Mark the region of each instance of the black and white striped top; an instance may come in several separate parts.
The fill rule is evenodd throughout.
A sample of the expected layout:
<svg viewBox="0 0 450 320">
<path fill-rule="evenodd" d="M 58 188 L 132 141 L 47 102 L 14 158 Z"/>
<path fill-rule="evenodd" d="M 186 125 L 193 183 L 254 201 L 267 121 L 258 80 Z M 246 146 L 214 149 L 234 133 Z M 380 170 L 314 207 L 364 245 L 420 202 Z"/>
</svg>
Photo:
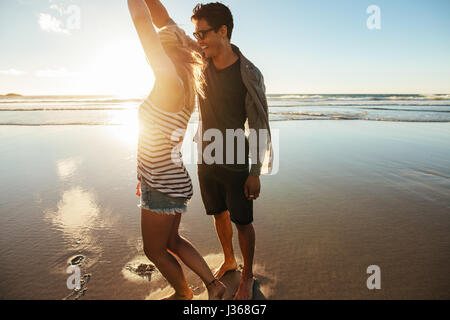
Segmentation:
<svg viewBox="0 0 450 320">
<path fill-rule="evenodd" d="M 138 113 L 140 129 L 139 133 L 137 159 L 138 164 L 137 169 L 138 177 L 151 187 L 171 197 L 191 199 L 193 193 L 192 181 L 182 161 L 182 156 L 180 150 L 188 123 L 192 112 L 186 107 L 176 113 L 164 111 L 157 107 L 148 98 L 139 106 Z"/>
</svg>

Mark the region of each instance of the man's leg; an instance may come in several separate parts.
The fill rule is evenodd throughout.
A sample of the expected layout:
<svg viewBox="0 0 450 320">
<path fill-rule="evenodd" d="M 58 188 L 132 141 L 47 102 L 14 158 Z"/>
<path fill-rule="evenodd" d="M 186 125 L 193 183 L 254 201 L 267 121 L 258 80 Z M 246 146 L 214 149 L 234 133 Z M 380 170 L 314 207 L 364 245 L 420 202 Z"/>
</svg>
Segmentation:
<svg viewBox="0 0 450 320">
<path fill-rule="evenodd" d="M 235 270 L 237 265 L 233 250 L 232 239 L 232 235 L 233 233 L 230 218 L 225 199 L 225 190 L 222 182 L 224 173 L 217 168 L 204 165 L 198 165 L 198 177 L 202 200 L 208 215 L 213 215 L 215 224 L 216 231 L 223 249 L 224 255 L 224 261 L 220 267 L 213 272 L 215 277 L 219 279 L 228 271 Z"/>
<path fill-rule="evenodd" d="M 215 277 L 219 279 L 228 271 L 235 270 L 237 266 L 237 263 L 234 254 L 233 246 L 232 242 L 232 238 L 233 232 L 229 213 L 227 210 L 219 214 L 214 215 L 215 225 L 216 231 L 223 249 L 224 255 L 224 261 L 222 265 L 214 272 Z"/>
<path fill-rule="evenodd" d="M 244 265 L 241 278 L 240 284 L 237 292 L 234 298 L 236 300 L 251 300 L 253 297 L 253 286 L 254 282 L 253 269 L 253 262 L 255 247 L 255 233 L 254 228 L 252 223 L 246 225 L 240 225 L 236 224 L 238 231 L 238 235 L 240 247 L 244 261 Z"/>
<path fill-rule="evenodd" d="M 230 220 L 235 224 L 238 231 L 238 237 L 244 265 L 241 278 L 240 284 L 234 299 L 248 300 L 252 299 L 253 279 L 253 263 L 255 247 L 255 233 L 253 225 L 253 201 L 246 198 L 244 191 L 245 184 L 249 175 L 249 171 L 242 171 L 240 172 L 228 172 L 224 177 L 226 193 L 226 201 L 227 207 L 230 213 Z"/>
</svg>

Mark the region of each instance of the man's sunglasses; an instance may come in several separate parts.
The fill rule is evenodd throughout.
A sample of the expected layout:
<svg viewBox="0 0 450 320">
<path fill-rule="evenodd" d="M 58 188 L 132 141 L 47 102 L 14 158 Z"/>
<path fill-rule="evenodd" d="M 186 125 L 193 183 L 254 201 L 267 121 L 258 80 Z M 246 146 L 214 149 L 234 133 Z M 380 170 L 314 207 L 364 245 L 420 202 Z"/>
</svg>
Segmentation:
<svg viewBox="0 0 450 320">
<path fill-rule="evenodd" d="M 201 30 L 193 33 L 194 37 L 198 40 L 204 40 L 206 36 L 207 33 L 211 31 L 215 30 L 215 28 L 210 28 L 212 29 L 205 30 Z"/>
</svg>

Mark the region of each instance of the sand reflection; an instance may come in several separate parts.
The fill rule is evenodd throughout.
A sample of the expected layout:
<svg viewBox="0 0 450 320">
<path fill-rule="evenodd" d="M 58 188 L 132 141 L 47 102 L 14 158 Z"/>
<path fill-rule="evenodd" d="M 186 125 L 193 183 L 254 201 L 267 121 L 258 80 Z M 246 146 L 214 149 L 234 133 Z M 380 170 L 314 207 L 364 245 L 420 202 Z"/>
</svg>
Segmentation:
<svg viewBox="0 0 450 320">
<path fill-rule="evenodd" d="M 132 109 L 125 112 L 116 113 L 111 111 L 111 122 L 115 124 L 120 124 L 120 125 L 109 127 L 108 129 L 115 138 L 119 141 L 123 142 L 129 146 L 135 147 L 137 146 L 139 130 L 139 125 L 137 113 L 137 109 Z"/>
<path fill-rule="evenodd" d="M 82 158 L 78 157 L 76 158 L 71 158 L 58 160 L 56 164 L 58 176 L 63 180 L 69 178 L 73 176 L 75 172 L 81 164 L 82 162 Z"/>
<path fill-rule="evenodd" d="M 63 231 L 69 237 L 79 241 L 87 234 L 94 224 L 95 220 L 99 214 L 99 208 L 92 193 L 86 191 L 79 187 L 76 187 L 64 192 L 61 199 L 58 203 L 56 211 L 46 210 L 46 217 L 50 219 L 55 226 Z"/>
</svg>

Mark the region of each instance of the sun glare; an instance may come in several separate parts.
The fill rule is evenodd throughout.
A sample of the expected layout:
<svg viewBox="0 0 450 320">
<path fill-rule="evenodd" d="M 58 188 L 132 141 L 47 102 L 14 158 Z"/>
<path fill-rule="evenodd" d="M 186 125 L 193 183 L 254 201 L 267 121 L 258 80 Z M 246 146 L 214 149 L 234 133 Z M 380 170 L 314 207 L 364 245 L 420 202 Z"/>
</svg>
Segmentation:
<svg viewBox="0 0 450 320">
<path fill-rule="evenodd" d="M 145 55 L 139 42 L 128 40 L 121 40 L 107 45 L 97 53 L 92 61 L 90 70 L 91 76 L 89 80 L 92 89 L 100 93 L 111 93 L 112 95 L 124 97 L 142 97 L 150 92 L 154 82 L 154 77 L 152 71 L 147 62 Z"/>
<path fill-rule="evenodd" d="M 113 123 L 120 124 L 111 127 L 111 132 L 119 141 L 123 142 L 127 145 L 133 147 L 137 146 L 137 143 L 139 131 L 139 125 L 137 113 L 137 109 L 132 109 L 120 113 L 120 115 L 116 115 L 111 119 Z"/>
<path fill-rule="evenodd" d="M 145 55 L 139 42 L 130 40 L 118 40 L 107 45 L 97 52 L 91 62 L 89 83 L 93 90 L 99 93 L 105 93 L 110 94 L 119 98 L 142 98 L 149 94 L 152 88 L 154 81 L 153 73 L 147 62 Z M 111 122 L 117 125 L 111 127 L 111 134 L 117 138 L 117 140 L 126 144 L 131 147 L 137 147 L 137 141 L 139 128 L 137 114 L 137 108 L 134 108 L 135 102 L 125 105 L 131 109 L 117 113 L 114 111 L 111 112 Z"/>
</svg>

